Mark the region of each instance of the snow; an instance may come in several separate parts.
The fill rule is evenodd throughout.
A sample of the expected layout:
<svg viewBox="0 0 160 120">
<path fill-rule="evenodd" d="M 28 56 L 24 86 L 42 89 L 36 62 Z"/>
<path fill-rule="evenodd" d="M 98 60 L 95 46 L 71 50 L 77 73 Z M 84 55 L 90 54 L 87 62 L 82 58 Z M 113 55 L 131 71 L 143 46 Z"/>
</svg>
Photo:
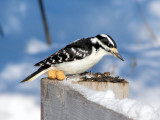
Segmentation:
<svg viewBox="0 0 160 120">
<path fill-rule="evenodd" d="M 13 91 L 17 91 L 17 89 L 20 93 L 26 91 L 26 90 L 29 91 L 33 92 L 34 91 L 39 92 L 39 83 L 38 85 L 39 81 L 37 80 L 34 81 L 36 82 L 31 82 L 27 84 L 20 84 L 20 80 L 21 81 L 30 74 L 35 70 L 33 69 L 37 69 L 38 68 L 33 68 L 33 65 L 31 63 L 24 61 L 26 62 L 16 63 L 9 63 L 4 67 L 2 71 L 0 71 L 0 92 L 5 91 L 9 91 L 7 90 L 12 89 Z M 42 77 L 38 78 L 41 79 L 41 78 Z"/>
<path fill-rule="evenodd" d="M 149 5 L 149 10 L 151 14 L 155 15 L 155 16 L 160 18 L 160 1 L 156 0 L 158 1 L 154 0 L 156 1 L 152 1 Z"/>
<path fill-rule="evenodd" d="M 41 41 L 36 38 L 35 39 L 34 37 L 30 39 L 28 44 L 27 45 L 26 50 L 28 54 L 36 54 L 41 52 L 45 52 L 45 51 L 49 50 L 50 47 L 45 43 Z"/>
<path fill-rule="evenodd" d="M 46 52 L 52 49 L 59 49 L 65 46 L 67 44 L 60 43 L 62 44 L 52 43 L 52 45 L 50 46 L 44 42 L 34 37 L 31 37 L 29 40 L 28 44 L 27 42 L 26 48 L 25 48 L 27 53 L 31 55 L 37 54 L 41 53 Z M 54 50 L 53 52 L 55 52 Z"/>
<path fill-rule="evenodd" d="M 15 64 L 9 63 L 5 66 L 4 70 L 0 72 L 0 78 L 7 80 L 9 80 L 9 81 L 14 79 L 18 79 L 17 80 L 24 77 L 26 71 L 31 71 L 29 70 L 33 71 L 32 70 L 30 66 L 33 66 L 31 64 L 27 63 L 24 62 L 24 63 Z"/>
<path fill-rule="evenodd" d="M 32 96 L 23 95 L 19 94 L 1 94 L 0 97 L 0 119 L 3 120 L 40 120 L 40 108 L 38 104 L 36 104 L 36 98 Z"/>
<path fill-rule="evenodd" d="M 49 8 L 46 12 L 48 20 L 52 41 L 54 42 L 52 47 L 53 51 L 50 50 L 46 47 L 46 43 L 44 36 L 43 26 L 40 14 L 39 8 L 36 1 L 22 1 L 16 0 L 14 1 L 5 1 L 1 2 L 0 7 L 1 18 L 0 23 L 3 29 L 5 37 L 2 40 L 0 35 L 1 44 L 2 44 L 0 48 L 2 52 L 1 56 L 0 81 L 0 93 L 6 94 L 9 92 L 15 93 L 20 92 L 24 94 L 29 91 L 30 94 L 35 93 L 40 90 L 39 83 L 40 78 L 32 82 L 25 84 L 17 85 L 21 80 L 32 72 L 34 68 L 32 66 L 36 62 L 43 59 L 48 55 L 56 50 L 64 47 L 68 43 L 78 38 L 93 36 L 100 33 L 106 33 L 111 35 L 117 43 L 119 50 L 123 50 L 121 54 L 124 58 L 126 62 L 122 62 L 111 57 L 105 57 L 98 66 L 93 68 L 92 71 L 101 72 L 109 71 L 124 78 L 130 82 L 130 98 L 133 98 L 140 103 L 144 103 L 143 105 L 147 105 L 155 110 L 155 112 L 160 111 L 160 80 L 159 82 L 160 59 L 159 55 L 160 51 L 160 26 L 159 22 L 160 14 L 160 2 L 157 0 L 139 0 L 145 19 L 155 34 L 156 34 L 157 40 L 153 41 L 148 31 L 144 25 L 135 5 L 135 1 L 102 1 L 98 7 L 97 2 L 93 2 L 81 1 L 77 6 L 77 3 L 71 1 L 74 7 L 67 7 L 65 2 L 60 5 L 58 1 L 54 1 L 59 4 L 52 4 L 53 1 L 45 1 L 45 5 Z M 132 70 L 131 66 L 133 57 L 136 57 L 137 66 Z M 128 104 L 124 104 L 124 106 L 129 106 L 126 110 L 127 112 L 131 107 L 134 100 L 132 102 L 128 102 Z M 106 98 L 110 92 L 105 96 L 106 93 L 101 93 L 101 98 Z M 65 11 L 59 11 L 59 6 L 64 6 Z M 23 61 L 27 59 L 25 58 L 33 60 L 31 61 Z M 110 94 L 110 99 L 112 99 L 114 95 Z M 51 14 L 55 10 L 60 12 L 58 12 Z M 49 50 L 51 53 L 44 53 Z M 79 10 L 74 12 L 73 9 Z M 96 99 L 94 95 L 92 99 Z M 100 92 L 96 95 L 99 96 Z M 84 7 L 85 4 L 88 7 Z M 83 7 L 85 9 L 79 9 Z"/>
<path fill-rule="evenodd" d="M 123 100 L 115 99 L 115 97 L 113 91 L 109 90 L 105 91 L 106 92 L 100 91 L 98 91 L 92 90 L 84 86 L 77 84 L 73 84 L 70 82 L 74 80 L 75 79 L 69 80 L 71 81 L 66 80 L 60 83 L 65 86 L 69 86 L 72 89 L 79 92 L 81 94 L 87 99 L 91 101 L 101 105 L 107 108 L 115 111 L 135 120 L 158 120 L 159 117 L 160 119 L 160 110 L 159 112 L 160 107 L 156 109 L 150 105 L 148 105 L 133 99 L 121 99 Z"/>
</svg>

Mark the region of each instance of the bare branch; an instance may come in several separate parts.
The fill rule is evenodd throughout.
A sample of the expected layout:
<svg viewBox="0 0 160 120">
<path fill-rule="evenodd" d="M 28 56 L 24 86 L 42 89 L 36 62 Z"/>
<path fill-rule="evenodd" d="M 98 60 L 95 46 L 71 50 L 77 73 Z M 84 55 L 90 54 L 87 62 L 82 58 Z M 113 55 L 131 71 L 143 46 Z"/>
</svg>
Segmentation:
<svg viewBox="0 0 160 120">
<path fill-rule="evenodd" d="M 39 2 L 41 13 L 44 26 L 45 30 L 46 38 L 48 44 L 51 45 L 51 41 L 48 27 L 46 18 L 44 9 L 42 0 L 39 0 Z"/>
<path fill-rule="evenodd" d="M 3 29 L 0 23 L 0 34 L 3 38 L 4 36 L 4 34 Z"/>
</svg>

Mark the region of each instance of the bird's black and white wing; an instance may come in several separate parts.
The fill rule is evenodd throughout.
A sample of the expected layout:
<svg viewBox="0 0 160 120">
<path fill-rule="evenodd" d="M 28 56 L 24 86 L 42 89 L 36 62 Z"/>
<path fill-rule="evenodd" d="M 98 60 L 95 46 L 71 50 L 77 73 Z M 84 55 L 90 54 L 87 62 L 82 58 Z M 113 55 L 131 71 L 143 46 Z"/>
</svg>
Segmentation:
<svg viewBox="0 0 160 120">
<path fill-rule="evenodd" d="M 26 82 L 31 81 L 35 79 L 45 73 L 50 70 L 50 68 L 56 64 L 60 64 L 61 63 L 74 61 L 82 59 L 87 56 L 90 55 L 92 49 L 91 42 L 89 38 L 84 38 L 79 40 L 78 40 L 68 45 L 64 48 L 56 52 L 45 59 L 35 64 L 34 66 L 40 66 L 40 68 L 29 76 L 22 81 L 22 82 Z"/>
<path fill-rule="evenodd" d="M 35 64 L 34 66 L 51 66 L 55 64 L 59 64 L 65 62 L 69 62 L 82 59 L 85 57 L 86 57 L 91 54 L 92 47 L 91 46 L 91 40 L 90 42 L 89 38 L 85 38 L 78 40 L 68 45 L 64 48 L 56 52 L 45 59 Z"/>
</svg>

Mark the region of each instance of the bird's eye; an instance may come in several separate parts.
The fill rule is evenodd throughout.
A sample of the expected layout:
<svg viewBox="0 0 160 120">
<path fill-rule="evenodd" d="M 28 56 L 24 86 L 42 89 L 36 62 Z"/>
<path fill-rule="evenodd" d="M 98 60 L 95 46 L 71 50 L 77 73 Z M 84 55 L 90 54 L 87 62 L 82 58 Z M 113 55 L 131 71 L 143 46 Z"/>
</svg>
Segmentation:
<svg viewBox="0 0 160 120">
<path fill-rule="evenodd" d="M 111 44 L 108 45 L 109 48 L 113 48 L 113 45 Z"/>
</svg>

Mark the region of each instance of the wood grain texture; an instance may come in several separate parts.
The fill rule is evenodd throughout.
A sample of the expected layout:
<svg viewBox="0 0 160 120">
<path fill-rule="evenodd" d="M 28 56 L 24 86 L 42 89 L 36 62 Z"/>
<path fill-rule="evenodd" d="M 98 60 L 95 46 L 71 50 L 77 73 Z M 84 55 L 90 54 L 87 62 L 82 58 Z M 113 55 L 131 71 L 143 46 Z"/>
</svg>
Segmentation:
<svg viewBox="0 0 160 120">
<path fill-rule="evenodd" d="M 89 101 L 76 91 L 74 91 L 68 87 L 64 86 L 61 85 L 59 81 L 54 80 L 42 79 L 41 82 L 41 120 L 130 120 L 130 119 L 122 115 L 97 104 L 90 101 Z"/>
</svg>

